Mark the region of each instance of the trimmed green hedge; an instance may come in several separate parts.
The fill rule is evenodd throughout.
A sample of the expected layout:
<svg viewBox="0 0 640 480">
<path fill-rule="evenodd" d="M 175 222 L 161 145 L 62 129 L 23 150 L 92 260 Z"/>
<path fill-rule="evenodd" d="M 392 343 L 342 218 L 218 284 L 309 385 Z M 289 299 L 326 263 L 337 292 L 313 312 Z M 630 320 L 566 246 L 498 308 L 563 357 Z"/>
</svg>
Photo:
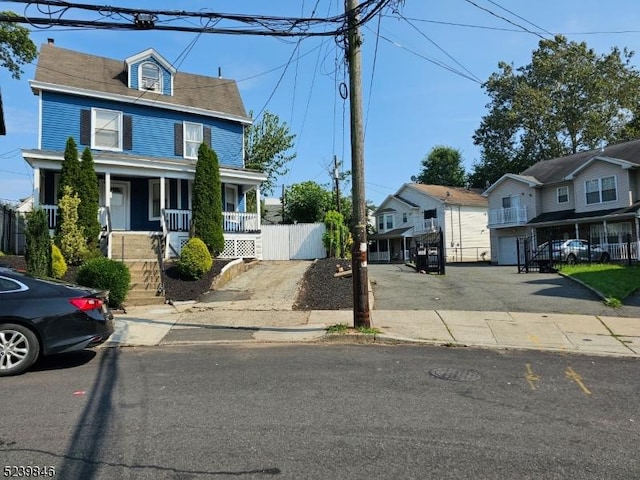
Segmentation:
<svg viewBox="0 0 640 480">
<path fill-rule="evenodd" d="M 103 257 L 89 260 L 79 268 L 77 275 L 77 283 L 84 286 L 102 290 L 109 290 L 109 306 L 115 308 L 120 307 L 125 299 L 130 287 L 131 277 L 128 267 L 124 263 Z"/>
<path fill-rule="evenodd" d="M 180 274 L 189 279 L 199 279 L 212 268 L 213 260 L 209 251 L 204 241 L 197 237 L 193 237 L 186 243 L 181 252 L 177 266 Z"/>
</svg>

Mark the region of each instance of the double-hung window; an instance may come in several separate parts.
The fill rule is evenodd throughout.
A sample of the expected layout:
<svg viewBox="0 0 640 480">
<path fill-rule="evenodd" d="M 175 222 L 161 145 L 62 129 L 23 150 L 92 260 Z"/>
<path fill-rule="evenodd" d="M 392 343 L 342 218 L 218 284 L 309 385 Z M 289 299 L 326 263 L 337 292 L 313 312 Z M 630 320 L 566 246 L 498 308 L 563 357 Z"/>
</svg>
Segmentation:
<svg viewBox="0 0 640 480">
<path fill-rule="evenodd" d="M 203 124 L 184 122 L 184 158 L 197 159 L 199 146 L 203 141 Z"/>
<path fill-rule="evenodd" d="M 384 229 L 384 215 L 380 215 L 378 218 L 378 231 L 383 231 Z"/>
<path fill-rule="evenodd" d="M 393 215 L 391 214 L 387 214 L 389 215 L 385 215 L 385 222 L 386 230 L 391 230 L 394 228 L 393 221 Z"/>
<path fill-rule="evenodd" d="M 160 91 L 161 81 L 161 72 L 159 66 L 151 62 L 146 62 L 140 66 L 140 85 L 142 90 Z"/>
<path fill-rule="evenodd" d="M 585 181 L 586 201 L 587 204 L 594 204 L 615 201 L 617 200 L 617 193 L 616 176 L 610 176 L 597 179 L 589 180 Z"/>
<path fill-rule="evenodd" d="M 559 204 L 564 203 L 568 203 L 569 199 L 569 193 L 568 186 L 562 186 L 557 189 L 557 201 Z"/>
<path fill-rule="evenodd" d="M 123 119 L 122 112 L 110 110 L 98 109 L 92 109 L 93 116 L 92 123 L 93 127 L 92 132 L 91 146 L 96 149 L 122 151 L 122 123 Z"/>
<path fill-rule="evenodd" d="M 160 181 L 159 179 L 149 180 L 149 220 L 160 220 L 161 212 L 160 200 L 161 196 Z M 165 179 L 165 200 L 164 207 L 169 208 L 170 195 L 169 190 L 169 183 L 168 179 Z"/>
</svg>

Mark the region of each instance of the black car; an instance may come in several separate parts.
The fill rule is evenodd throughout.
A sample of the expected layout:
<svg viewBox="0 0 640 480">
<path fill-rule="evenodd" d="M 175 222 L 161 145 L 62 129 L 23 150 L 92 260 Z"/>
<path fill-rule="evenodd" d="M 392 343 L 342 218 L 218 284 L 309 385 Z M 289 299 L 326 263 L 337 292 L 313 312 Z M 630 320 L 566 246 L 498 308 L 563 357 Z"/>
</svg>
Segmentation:
<svg viewBox="0 0 640 480">
<path fill-rule="evenodd" d="M 27 369 L 41 356 L 76 351 L 101 344 L 113 333 L 114 325 L 113 316 L 108 307 L 108 292 L 94 290 L 89 288 L 36 277 L 7 268 L 0 267 L 0 377 L 22 373 Z"/>
</svg>

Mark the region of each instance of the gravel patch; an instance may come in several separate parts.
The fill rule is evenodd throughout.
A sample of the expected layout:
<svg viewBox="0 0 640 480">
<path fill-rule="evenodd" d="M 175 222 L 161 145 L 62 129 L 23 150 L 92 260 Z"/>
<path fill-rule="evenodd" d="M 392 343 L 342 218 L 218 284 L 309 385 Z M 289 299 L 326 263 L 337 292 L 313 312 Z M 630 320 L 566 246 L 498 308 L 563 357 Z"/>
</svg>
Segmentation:
<svg viewBox="0 0 640 480">
<path fill-rule="evenodd" d="M 330 258 L 317 260 L 305 271 L 296 300 L 293 306 L 293 310 L 336 310 L 353 308 L 353 286 L 352 277 L 334 277 L 338 266 L 342 266 L 346 270 L 351 268 L 351 262 L 347 260 Z"/>
</svg>

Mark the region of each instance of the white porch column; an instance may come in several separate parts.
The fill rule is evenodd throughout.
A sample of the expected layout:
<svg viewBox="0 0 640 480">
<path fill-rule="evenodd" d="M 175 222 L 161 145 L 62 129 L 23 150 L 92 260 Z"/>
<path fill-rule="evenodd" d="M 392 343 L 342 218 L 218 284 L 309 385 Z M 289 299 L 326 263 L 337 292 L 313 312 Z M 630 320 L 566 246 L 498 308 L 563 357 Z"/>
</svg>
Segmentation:
<svg viewBox="0 0 640 480">
<path fill-rule="evenodd" d="M 104 206 L 108 209 L 110 209 L 111 201 L 111 180 L 110 173 L 106 171 L 105 175 L 105 179 L 104 186 L 105 190 L 104 195 L 104 201 L 105 205 Z"/>
<path fill-rule="evenodd" d="M 34 210 L 40 206 L 40 191 L 41 187 L 40 182 L 40 167 L 34 167 L 33 172 L 34 176 L 33 181 L 33 208 Z"/>
<path fill-rule="evenodd" d="M 389 238 L 387 238 L 387 239 L 387 261 L 390 262 L 391 262 L 390 242 Z"/>
<path fill-rule="evenodd" d="M 166 190 L 165 179 L 164 175 L 160 175 L 160 196 L 159 201 L 160 225 L 162 230 L 164 231 L 165 223 L 164 209 L 166 208 L 165 200 Z"/>
<path fill-rule="evenodd" d="M 261 226 L 261 201 L 260 190 L 259 186 L 256 186 L 256 198 L 257 220 L 257 224 L 259 230 Z M 245 212 L 246 210 L 246 194 L 245 196 Z"/>
<path fill-rule="evenodd" d="M 636 260 L 640 259 L 640 221 L 638 217 L 635 218 L 636 236 Z"/>
<path fill-rule="evenodd" d="M 601 243 L 603 243 L 606 245 L 608 245 L 608 237 L 607 224 L 606 220 L 604 221 L 603 222 L 603 231 L 601 241 Z"/>
<path fill-rule="evenodd" d="M 575 225 L 574 223 L 575 236 L 574 238 L 578 239 L 580 238 L 579 233 L 579 227 L 577 223 Z"/>
</svg>

